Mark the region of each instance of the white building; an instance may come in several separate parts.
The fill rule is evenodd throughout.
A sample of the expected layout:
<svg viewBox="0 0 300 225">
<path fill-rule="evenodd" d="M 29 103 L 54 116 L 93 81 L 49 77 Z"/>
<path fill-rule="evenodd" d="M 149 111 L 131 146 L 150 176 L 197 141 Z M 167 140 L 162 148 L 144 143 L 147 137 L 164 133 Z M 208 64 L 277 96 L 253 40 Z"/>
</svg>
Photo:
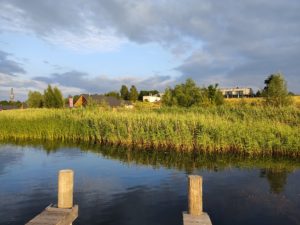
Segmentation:
<svg viewBox="0 0 300 225">
<path fill-rule="evenodd" d="M 155 95 L 153 96 L 143 96 L 143 102 L 151 102 L 151 103 L 155 102 L 159 102 L 161 99 L 162 98 Z"/>
<path fill-rule="evenodd" d="M 235 88 L 220 88 L 220 90 L 222 93 L 224 97 L 229 98 L 235 98 L 248 97 L 252 97 L 254 93 L 253 92 L 252 88 L 241 88 L 237 87 Z"/>
</svg>

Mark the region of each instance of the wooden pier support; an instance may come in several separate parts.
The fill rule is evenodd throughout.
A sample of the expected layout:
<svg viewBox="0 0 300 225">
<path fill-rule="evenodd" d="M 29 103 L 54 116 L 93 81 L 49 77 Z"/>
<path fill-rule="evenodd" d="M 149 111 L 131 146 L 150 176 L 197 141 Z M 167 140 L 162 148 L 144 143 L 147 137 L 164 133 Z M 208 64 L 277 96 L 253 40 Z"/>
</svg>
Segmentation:
<svg viewBox="0 0 300 225">
<path fill-rule="evenodd" d="M 202 176 L 191 175 L 189 176 L 188 177 L 188 212 L 183 212 L 183 225 L 212 225 L 211 221 L 208 215 L 208 214 L 203 212 L 202 195 Z"/>
<path fill-rule="evenodd" d="M 48 206 L 45 210 L 27 223 L 26 225 L 72 225 L 72 223 L 78 216 L 78 205 L 73 206 L 73 200 L 74 172 L 71 170 L 60 170 L 58 176 L 58 202 L 57 206 L 53 205 Z"/>
<path fill-rule="evenodd" d="M 73 190 L 74 176 L 74 172 L 71 170 L 61 170 L 59 171 L 58 180 L 58 208 L 64 208 L 64 209 L 68 208 L 72 208 L 73 204 Z"/>
</svg>

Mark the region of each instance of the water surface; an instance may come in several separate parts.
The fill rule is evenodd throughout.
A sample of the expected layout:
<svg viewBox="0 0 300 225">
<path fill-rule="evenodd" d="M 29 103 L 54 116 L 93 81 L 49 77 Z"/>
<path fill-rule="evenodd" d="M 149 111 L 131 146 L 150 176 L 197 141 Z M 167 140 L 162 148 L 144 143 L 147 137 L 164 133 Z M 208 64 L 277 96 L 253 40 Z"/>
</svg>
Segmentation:
<svg viewBox="0 0 300 225">
<path fill-rule="evenodd" d="M 74 224 L 89 225 L 97 224 L 140 225 L 182 225 L 182 211 L 187 210 L 187 174 L 198 174 L 203 176 L 204 204 L 204 210 L 209 214 L 214 225 L 229 225 L 266 224 L 275 225 L 289 224 L 293 225 L 300 224 L 300 179 L 299 160 L 277 159 L 251 159 L 240 157 L 196 155 L 165 152 L 136 151 L 107 147 L 93 147 L 89 146 L 66 147 L 48 143 L 42 145 L 22 145 L 0 144 L 0 225 L 17 225 L 24 224 L 40 212 L 51 203 L 56 203 L 57 193 L 57 172 L 61 169 L 70 168 L 75 171 L 75 181 L 74 200 L 79 206 L 79 217 Z"/>
</svg>

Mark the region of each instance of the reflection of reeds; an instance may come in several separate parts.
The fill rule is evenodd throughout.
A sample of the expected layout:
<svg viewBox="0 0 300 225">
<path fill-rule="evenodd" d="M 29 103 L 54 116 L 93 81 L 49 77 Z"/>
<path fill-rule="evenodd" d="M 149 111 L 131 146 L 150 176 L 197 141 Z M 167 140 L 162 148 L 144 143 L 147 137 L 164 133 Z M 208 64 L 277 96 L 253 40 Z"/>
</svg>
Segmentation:
<svg viewBox="0 0 300 225">
<path fill-rule="evenodd" d="M 141 110 L 112 110 L 105 108 L 95 108 L 71 110 L 67 109 L 34 109 L 10 111 L 1 111 L 0 116 L 0 140 L 11 139 L 18 140 L 23 139 L 57 140 L 62 141 L 107 143 L 140 148 L 162 149 L 170 149 L 181 151 L 224 152 L 234 152 L 252 155 L 260 154 L 267 155 L 278 154 L 295 156 L 300 155 L 300 110 L 296 108 L 274 108 L 243 106 L 226 106 L 221 107 L 185 109 L 169 108 Z"/>
<path fill-rule="evenodd" d="M 50 141 L 44 142 L 40 140 L 33 140 L 29 141 L 25 140 L 19 140 L 17 141 L 2 141 L 3 144 L 31 147 L 45 151 L 49 154 L 54 153 L 60 149 L 69 148 L 79 148 L 85 152 L 90 152 L 112 160 L 117 160 L 127 164 L 145 165 L 157 168 L 163 167 L 173 169 L 185 170 L 188 174 L 192 173 L 194 169 L 203 169 L 213 171 L 220 171 L 231 168 L 252 169 L 261 169 L 266 171 L 279 172 L 291 172 L 300 168 L 300 158 L 281 156 L 267 156 L 259 157 L 252 155 L 248 155 L 220 153 L 218 154 L 213 153 L 191 152 L 182 152 L 159 149 L 161 150 L 137 149 L 126 148 L 119 146 L 102 145 L 92 144 L 87 142 L 75 143 L 64 143 L 56 141 Z"/>
</svg>

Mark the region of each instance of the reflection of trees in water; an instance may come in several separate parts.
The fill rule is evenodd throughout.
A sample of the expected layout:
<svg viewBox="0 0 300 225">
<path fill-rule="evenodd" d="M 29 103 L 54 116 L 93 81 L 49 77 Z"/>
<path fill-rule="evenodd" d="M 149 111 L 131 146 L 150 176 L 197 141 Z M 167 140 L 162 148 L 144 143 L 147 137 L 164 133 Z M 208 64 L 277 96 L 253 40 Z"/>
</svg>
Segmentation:
<svg viewBox="0 0 300 225">
<path fill-rule="evenodd" d="M 270 169 L 261 169 L 260 171 L 260 175 L 261 177 L 265 177 L 268 181 L 270 186 L 270 192 L 272 193 L 279 194 L 283 192 L 286 184 L 288 175 L 290 172 L 285 169 L 279 168 L 272 168 Z"/>
<path fill-rule="evenodd" d="M 293 159 L 285 157 L 265 157 L 249 156 L 234 154 L 211 153 L 183 152 L 178 152 L 170 150 L 134 149 L 127 149 L 123 147 L 109 146 L 105 146 L 93 143 L 71 143 L 57 142 L 41 141 L 36 140 L 34 141 L 19 141 L 14 143 L 20 146 L 32 146 L 45 151 L 49 154 L 65 148 L 75 147 L 87 152 L 92 152 L 105 158 L 116 160 L 129 164 L 145 165 L 149 165 L 155 168 L 163 167 L 168 168 L 175 168 L 179 170 L 184 170 L 188 173 L 192 173 L 196 169 L 203 169 L 211 171 L 221 171 L 228 168 L 241 168 L 245 169 L 262 168 L 261 172 L 261 176 L 267 178 L 274 193 L 280 193 L 283 189 L 288 173 L 300 167 L 300 158 Z M 71 150 L 69 154 L 73 154 Z"/>
</svg>

